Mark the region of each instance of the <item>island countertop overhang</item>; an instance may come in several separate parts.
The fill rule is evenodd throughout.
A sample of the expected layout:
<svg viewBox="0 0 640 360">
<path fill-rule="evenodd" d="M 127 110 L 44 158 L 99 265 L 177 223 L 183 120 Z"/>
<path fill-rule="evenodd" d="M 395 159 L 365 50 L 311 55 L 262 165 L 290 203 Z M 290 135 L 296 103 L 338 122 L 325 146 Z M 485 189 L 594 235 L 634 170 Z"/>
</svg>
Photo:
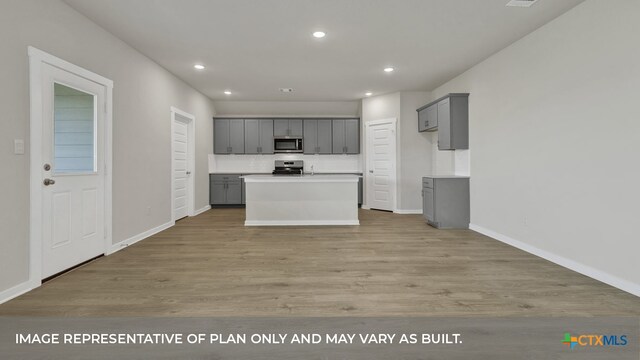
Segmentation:
<svg viewBox="0 0 640 360">
<path fill-rule="evenodd" d="M 333 182 L 346 183 L 352 182 L 357 183 L 361 177 L 360 175 L 351 174 L 321 175 L 323 174 L 311 175 L 304 174 L 306 175 L 249 175 L 241 176 L 246 183 L 256 182 L 254 183 L 267 183 L 271 182 L 278 183 L 329 183 Z"/>
</svg>

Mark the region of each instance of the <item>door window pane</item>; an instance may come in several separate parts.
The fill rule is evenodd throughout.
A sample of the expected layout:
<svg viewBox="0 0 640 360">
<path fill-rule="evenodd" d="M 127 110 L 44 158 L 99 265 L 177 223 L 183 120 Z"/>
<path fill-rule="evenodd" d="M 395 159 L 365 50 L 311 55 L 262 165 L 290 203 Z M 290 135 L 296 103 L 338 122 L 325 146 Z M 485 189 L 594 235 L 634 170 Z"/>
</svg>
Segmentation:
<svg viewBox="0 0 640 360">
<path fill-rule="evenodd" d="M 95 172 L 96 156 L 95 96 L 60 84 L 54 83 L 54 164 L 53 169 L 56 174 Z"/>
</svg>

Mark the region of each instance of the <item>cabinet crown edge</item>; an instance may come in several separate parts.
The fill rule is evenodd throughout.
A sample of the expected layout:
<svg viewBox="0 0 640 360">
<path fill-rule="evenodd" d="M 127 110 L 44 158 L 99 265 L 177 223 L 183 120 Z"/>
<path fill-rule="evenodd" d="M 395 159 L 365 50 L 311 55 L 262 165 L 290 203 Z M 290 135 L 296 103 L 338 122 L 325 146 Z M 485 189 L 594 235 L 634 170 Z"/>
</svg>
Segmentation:
<svg viewBox="0 0 640 360">
<path fill-rule="evenodd" d="M 453 97 L 466 97 L 468 98 L 470 94 L 468 93 L 449 93 L 435 100 L 428 103 L 429 104 L 424 105 L 417 109 L 415 110 L 418 111 L 418 112 L 438 103 L 439 102 L 445 99 Z"/>
</svg>

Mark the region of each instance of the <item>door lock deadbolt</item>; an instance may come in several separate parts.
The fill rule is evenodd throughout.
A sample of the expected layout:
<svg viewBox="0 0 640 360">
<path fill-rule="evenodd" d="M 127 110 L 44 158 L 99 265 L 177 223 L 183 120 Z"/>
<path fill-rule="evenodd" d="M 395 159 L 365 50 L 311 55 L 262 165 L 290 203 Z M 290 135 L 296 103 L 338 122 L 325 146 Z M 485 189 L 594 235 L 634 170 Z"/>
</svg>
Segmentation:
<svg viewBox="0 0 640 360">
<path fill-rule="evenodd" d="M 44 164 L 44 169 L 45 171 L 49 171 L 51 168 L 50 164 Z"/>
</svg>

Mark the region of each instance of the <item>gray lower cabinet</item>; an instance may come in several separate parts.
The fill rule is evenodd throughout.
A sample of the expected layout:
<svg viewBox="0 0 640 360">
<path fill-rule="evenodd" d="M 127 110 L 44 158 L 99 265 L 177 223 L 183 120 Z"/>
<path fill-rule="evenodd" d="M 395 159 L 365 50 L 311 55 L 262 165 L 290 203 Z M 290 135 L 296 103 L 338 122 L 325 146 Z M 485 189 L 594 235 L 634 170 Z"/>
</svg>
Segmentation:
<svg viewBox="0 0 640 360">
<path fill-rule="evenodd" d="M 243 194 L 243 182 L 239 174 L 210 174 L 210 205 L 239 205 L 243 204 L 244 197 Z"/>
<path fill-rule="evenodd" d="M 358 187 L 358 205 L 362 205 L 363 203 L 363 179 L 362 174 L 358 174 L 361 175 L 361 176 L 359 180 Z"/>
<path fill-rule="evenodd" d="M 303 119 L 274 119 L 274 127 L 273 136 L 288 136 L 303 137 Z"/>
<path fill-rule="evenodd" d="M 418 109 L 418 131 L 438 131 L 438 150 L 444 150 L 469 149 L 468 96 L 470 95 L 466 93 L 452 93 L 441 98 Z"/>
<path fill-rule="evenodd" d="M 244 119 L 214 119 L 214 154 L 244 154 L 245 149 L 244 142 L 245 133 L 244 124 Z"/>
<path fill-rule="evenodd" d="M 274 150 L 273 145 L 274 123 L 272 119 L 244 119 L 244 154 L 273 154 Z"/>
<path fill-rule="evenodd" d="M 360 132 L 359 119 L 334 119 L 332 122 L 332 154 L 360 154 Z"/>
<path fill-rule="evenodd" d="M 332 123 L 331 119 L 304 119 L 303 126 L 304 134 L 303 138 L 304 154 L 332 154 Z"/>
<path fill-rule="evenodd" d="M 427 223 L 437 228 L 448 229 L 468 229 L 470 218 L 470 210 L 469 177 L 424 177 L 422 190 L 423 202 L 423 215 Z"/>
</svg>

